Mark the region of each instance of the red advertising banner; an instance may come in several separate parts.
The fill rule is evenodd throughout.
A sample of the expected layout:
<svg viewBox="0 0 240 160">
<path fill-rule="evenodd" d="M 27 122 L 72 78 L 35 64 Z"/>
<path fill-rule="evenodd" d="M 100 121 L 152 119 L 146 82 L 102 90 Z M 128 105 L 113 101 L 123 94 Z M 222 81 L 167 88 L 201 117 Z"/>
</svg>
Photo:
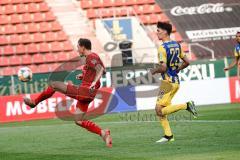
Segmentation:
<svg viewBox="0 0 240 160">
<path fill-rule="evenodd" d="M 9 96 L 1 96 L 0 99 L 0 123 L 9 122 L 24 121 L 42 119 L 60 118 L 73 115 L 76 109 L 77 100 L 75 100 L 71 98 L 57 92 L 50 98 L 38 104 L 38 106 L 32 109 L 23 102 L 23 97 L 26 96 L 31 96 L 31 98 L 35 98 L 38 94 L 25 95 Z M 88 113 L 91 113 L 94 109 L 94 114 L 103 114 L 107 110 L 110 99 L 111 101 L 112 89 L 110 88 L 101 88 L 101 91 L 99 91 L 96 97 L 93 102 L 91 102 L 89 106 Z"/>
<path fill-rule="evenodd" d="M 231 103 L 239 103 L 240 101 L 240 80 L 236 77 L 232 77 L 230 78 L 229 79 L 230 93 L 231 99 Z"/>
</svg>

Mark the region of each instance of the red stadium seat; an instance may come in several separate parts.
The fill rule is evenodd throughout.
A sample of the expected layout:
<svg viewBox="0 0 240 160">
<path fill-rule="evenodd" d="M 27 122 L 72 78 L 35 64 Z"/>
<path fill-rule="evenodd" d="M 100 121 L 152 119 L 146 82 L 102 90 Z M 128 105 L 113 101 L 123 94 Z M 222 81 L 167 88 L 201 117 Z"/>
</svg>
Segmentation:
<svg viewBox="0 0 240 160">
<path fill-rule="evenodd" d="M 5 7 L 5 14 L 11 14 L 15 13 L 14 6 L 12 5 L 8 5 L 6 6 Z"/>
<path fill-rule="evenodd" d="M 178 42 L 182 42 L 183 40 L 181 36 L 177 31 L 176 33 L 172 34 L 172 38 Z"/>
<path fill-rule="evenodd" d="M 31 72 L 35 73 L 39 72 L 39 67 L 37 65 L 33 64 L 34 65 L 27 66 L 33 71 Z"/>
<path fill-rule="evenodd" d="M 3 75 L 12 75 L 16 74 L 15 67 L 4 67 L 3 70 Z"/>
<path fill-rule="evenodd" d="M 96 18 L 98 15 L 96 14 L 96 10 L 94 9 L 88 9 L 87 12 L 87 17 L 90 19 Z"/>
<path fill-rule="evenodd" d="M 56 36 L 55 32 L 47 32 L 45 35 L 46 38 L 44 39 L 49 42 L 54 41 L 56 41 Z"/>
<path fill-rule="evenodd" d="M 149 17 L 146 15 L 140 15 L 139 17 L 142 23 L 144 24 L 148 24 L 149 22 Z"/>
<path fill-rule="evenodd" d="M 40 12 L 36 13 L 34 13 L 33 16 L 33 21 L 36 22 L 41 22 L 45 21 L 44 14 L 43 14 Z"/>
<path fill-rule="evenodd" d="M 42 22 L 42 24 L 41 22 L 39 26 L 40 32 L 47 32 L 52 30 L 52 28 L 49 23 L 45 22 Z"/>
<path fill-rule="evenodd" d="M 127 12 L 126 8 L 122 8 L 120 11 L 119 15 L 122 16 L 127 16 L 128 14 L 128 10 Z"/>
<path fill-rule="evenodd" d="M 50 68 L 48 64 L 39 64 L 38 67 L 39 72 L 42 73 L 49 72 L 50 70 Z"/>
<path fill-rule="evenodd" d="M 103 0 L 103 5 L 102 6 L 103 8 L 110 7 L 114 6 L 114 2 L 111 0 Z"/>
<path fill-rule="evenodd" d="M 63 43 L 63 47 L 65 51 L 69 51 L 73 50 L 73 46 L 71 42 L 70 41 L 66 41 Z"/>
<path fill-rule="evenodd" d="M 22 22 L 24 23 L 28 23 L 32 22 L 32 18 L 33 20 L 32 15 L 33 14 L 26 13 L 22 15 Z"/>
<path fill-rule="evenodd" d="M 16 4 L 16 12 L 19 13 L 25 13 L 27 8 L 26 5 L 22 4 L 18 4 L 17 6 Z"/>
<path fill-rule="evenodd" d="M 45 21 L 54 21 L 56 18 L 53 13 L 54 12 L 49 12 L 51 11 L 45 13 Z"/>
<path fill-rule="evenodd" d="M 80 2 L 81 4 L 81 8 L 85 9 L 90 8 L 91 8 L 91 4 L 92 4 L 90 0 L 82 0 Z"/>
<path fill-rule="evenodd" d="M 38 24 L 34 23 L 29 23 L 27 26 L 27 31 L 30 33 L 34 33 L 39 31 L 38 26 Z"/>
<path fill-rule="evenodd" d="M 53 31 L 57 31 L 62 30 L 62 28 L 60 24 L 56 21 L 55 20 L 52 24 L 51 22 L 51 30 Z"/>
<path fill-rule="evenodd" d="M 151 14 L 150 17 L 150 22 L 148 23 L 152 24 L 156 24 L 159 20 L 159 18 L 157 14 Z"/>
<path fill-rule="evenodd" d="M 48 7 L 47 3 L 44 2 L 39 4 L 39 9 L 41 12 L 45 12 L 49 11 L 49 7 Z"/>
<path fill-rule="evenodd" d="M 15 35 L 10 35 L 10 42 L 9 40 L 10 44 L 18 44 L 22 42 L 22 40 L 21 35 L 19 35 L 13 34 Z"/>
<path fill-rule="evenodd" d="M 4 46 L 3 49 L 3 54 L 6 55 L 10 55 L 15 53 L 14 48 L 13 47 L 8 45 L 9 46 Z"/>
<path fill-rule="evenodd" d="M 154 4 L 153 9 L 155 14 L 156 13 L 161 13 L 162 11 L 162 10 L 158 4 Z"/>
<path fill-rule="evenodd" d="M 30 43 L 32 44 L 28 44 L 27 47 L 27 53 L 31 53 L 30 54 L 34 53 L 38 53 L 39 50 L 38 49 L 36 44 Z"/>
<path fill-rule="evenodd" d="M 16 46 L 16 54 L 25 54 L 26 52 L 26 46 L 21 44 L 20 44 Z"/>
<path fill-rule="evenodd" d="M 137 0 L 136 3 L 136 4 L 140 5 L 144 4 L 148 4 L 149 2 L 148 1 L 150 0 Z"/>
<path fill-rule="evenodd" d="M 163 13 L 158 15 L 160 21 L 167 22 L 169 22 L 169 18 Z"/>
<path fill-rule="evenodd" d="M 26 33 L 28 29 L 26 27 L 24 24 L 17 24 L 16 27 L 16 33 Z"/>
<path fill-rule="evenodd" d="M 0 56 L 0 66 L 8 66 L 9 64 L 9 56 Z"/>
<path fill-rule="evenodd" d="M 25 54 L 21 56 L 21 63 L 24 65 L 32 64 L 32 56 L 28 55 L 29 54 Z"/>
<path fill-rule="evenodd" d="M 22 3 L 22 0 L 11 0 L 11 3 L 14 4 L 18 4 Z"/>
<path fill-rule="evenodd" d="M 0 0 L 0 4 L 3 5 L 7 5 L 9 2 L 9 0 Z"/>
<path fill-rule="evenodd" d="M 0 25 L 8 24 L 9 20 L 8 21 L 9 17 L 6 15 L 1 15 L 0 18 Z"/>
<path fill-rule="evenodd" d="M 45 2 L 44 1 L 44 0 L 31 0 L 35 3 Z"/>
<path fill-rule="evenodd" d="M 44 54 L 45 56 L 45 61 L 48 62 L 57 62 L 58 60 L 56 56 L 56 53 L 48 53 Z"/>
<path fill-rule="evenodd" d="M 22 34 L 22 43 L 32 43 L 33 41 L 31 34 L 25 33 L 27 34 Z"/>
<path fill-rule="evenodd" d="M 0 36 L 0 45 L 4 45 L 8 44 L 8 40 L 7 40 L 6 36 Z"/>
<path fill-rule="evenodd" d="M 43 54 L 35 54 L 32 56 L 32 60 L 34 64 L 42 63 L 46 62 L 45 61 Z"/>
<path fill-rule="evenodd" d="M 5 27 L 1 26 L 3 27 L 0 27 L 0 35 L 4 35 L 5 33 Z"/>
<path fill-rule="evenodd" d="M 6 25 L 5 28 L 5 34 L 13 34 L 17 31 L 14 29 L 16 29 L 14 25 Z"/>
<path fill-rule="evenodd" d="M 63 62 L 68 60 L 68 57 L 66 52 L 62 52 L 55 54 L 57 55 L 57 59 L 58 61 Z"/>
<path fill-rule="evenodd" d="M 92 0 L 92 5 L 90 5 L 94 8 L 99 8 L 103 7 L 103 5 L 101 1 L 99 0 Z"/>
<path fill-rule="evenodd" d="M 133 9 L 136 14 L 139 15 L 143 13 L 143 6 L 136 5 L 132 7 L 134 8 Z"/>
<path fill-rule="evenodd" d="M 123 6 L 125 5 L 125 0 L 115 0 L 114 3 L 115 8 L 116 7 Z"/>
<path fill-rule="evenodd" d="M 28 3 L 28 4 L 33 2 L 33 0 L 22 0 L 22 3 Z"/>
<path fill-rule="evenodd" d="M 21 16 L 17 14 L 14 14 L 10 16 L 10 23 L 13 24 L 21 23 L 22 21 Z"/>
<path fill-rule="evenodd" d="M 145 5 L 143 5 L 143 14 L 148 14 L 153 13 L 153 11 L 151 7 L 153 7 L 151 5 L 147 4 Z"/>
<path fill-rule="evenodd" d="M 65 33 L 64 31 L 59 31 L 61 32 L 57 32 L 56 37 L 57 40 L 60 41 L 64 41 L 68 39 L 68 38 Z"/>
<path fill-rule="evenodd" d="M 28 3 L 27 12 L 28 12 L 32 13 L 37 12 L 39 11 L 38 6 L 36 3 L 30 3 L 29 5 Z"/>
<path fill-rule="evenodd" d="M 5 14 L 5 8 L 6 7 L 2 6 L 0 8 L 0 15 Z"/>
<path fill-rule="evenodd" d="M 43 42 L 44 40 L 44 35 L 40 33 L 35 33 L 33 36 L 33 42 L 38 43 L 39 42 Z"/>
<path fill-rule="evenodd" d="M 136 5 L 137 0 L 125 0 L 127 1 L 123 4 L 129 6 Z"/>
<path fill-rule="evenodd" d="M 50 48 L 48 43 L 40 43 L 39 48 L 39 52 L 41 53 L 46 52 L 50 52 Z"/>
<path fill-rule="evenodd" d="M 62 51 L 63 49 L 62 43 L 60 42 L 52 42 L 51 45 L 51 51 L 56 52 Z"/>
<path fill-rule="evenodd" d="M 20 56 L 17 56 L 13 55 L 15 56 L 10 56 L 9 59 L 9 65 L 20 65 L 21 63 L 21 61 Z"/>
</svg>

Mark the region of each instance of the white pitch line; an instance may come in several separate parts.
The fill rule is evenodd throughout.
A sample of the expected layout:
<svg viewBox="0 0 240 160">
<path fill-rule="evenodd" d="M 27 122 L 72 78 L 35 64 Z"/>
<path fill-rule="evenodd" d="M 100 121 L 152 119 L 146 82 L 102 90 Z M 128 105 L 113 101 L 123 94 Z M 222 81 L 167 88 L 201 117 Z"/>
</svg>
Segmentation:
<svg viewBox="0 0 240 160">
<path fill-rule="evenodd" d="M 172 122 L 177 122 L 186 123 L 184 122 L 191 123 L 239 123 L 240 121 L 240 120 L 181 120 L 177 121 L 169 121 Z M 44 125 L 27 126 L 19 126 L 13 127 L 15 126 L 4 127 L 0 127 L 0 130 L 7 130 L 24 128 L 41 127 L 45 127 L 62 126 L 67 126 L 74 125 L 72 126 L 76 125 L 73 123 L 69 123 L 71 124 L 60 124 Z M 114 121 L 112 122 L 95 122 L 98 124 L 133 124 L 140 123 L 138 124 L 143 123 L 156 123 L 160 121 Z"/>
</svg>

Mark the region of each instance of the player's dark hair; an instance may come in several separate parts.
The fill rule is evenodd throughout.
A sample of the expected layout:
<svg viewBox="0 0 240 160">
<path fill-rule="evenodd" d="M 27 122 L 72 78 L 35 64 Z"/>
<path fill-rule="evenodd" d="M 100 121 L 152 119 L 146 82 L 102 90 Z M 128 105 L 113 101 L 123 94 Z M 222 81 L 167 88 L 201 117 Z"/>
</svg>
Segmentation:
<svg viewBox="0 0 240 160">
<path fill-rule="evenodd" d="M 167 31 L 168 35 L 170 35 L 172 31 L 172 25 L 170 23 L 162 22 L 158 22 L 157 24 L 157 28 L 159 28 Z"/>
<path fill-rule="evenodd" d="M 78 45 L 81 46 L 85 47 L 86 49 L 91 50 L 92 46 L 91 45 L 91 41 L 89 39 L 81 38 L 78 40 Z"/>
<path fill-rule="evenodd" d="M 240 34 L 240 30 L 239 32 L 238 30 L 236 34 Z"/>
</svg>

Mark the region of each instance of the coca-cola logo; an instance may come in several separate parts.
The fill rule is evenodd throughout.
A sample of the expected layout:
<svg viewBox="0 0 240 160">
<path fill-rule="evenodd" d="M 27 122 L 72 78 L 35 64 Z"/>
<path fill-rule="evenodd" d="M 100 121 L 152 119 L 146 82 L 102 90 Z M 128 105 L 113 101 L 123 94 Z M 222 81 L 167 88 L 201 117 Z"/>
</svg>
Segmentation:
<svg viewBox="0 0 240 160">
<path fill-rule="evenodd" d="M 217 4 L 210 3 L 206 3 L 208 4 L 203 4 L 199 6 L 189 7 L 175 6 L 175 7 L 171 9 L 171 14 L 175 16 L 187 15 L 202 14 L 217 13 L 221 13 L 225 11 L 230 12 L 232 11 L 232 8 L 230 7 L 226 7 L 225 8 L 224 3 L 215 3 Z"/>
</svg>

